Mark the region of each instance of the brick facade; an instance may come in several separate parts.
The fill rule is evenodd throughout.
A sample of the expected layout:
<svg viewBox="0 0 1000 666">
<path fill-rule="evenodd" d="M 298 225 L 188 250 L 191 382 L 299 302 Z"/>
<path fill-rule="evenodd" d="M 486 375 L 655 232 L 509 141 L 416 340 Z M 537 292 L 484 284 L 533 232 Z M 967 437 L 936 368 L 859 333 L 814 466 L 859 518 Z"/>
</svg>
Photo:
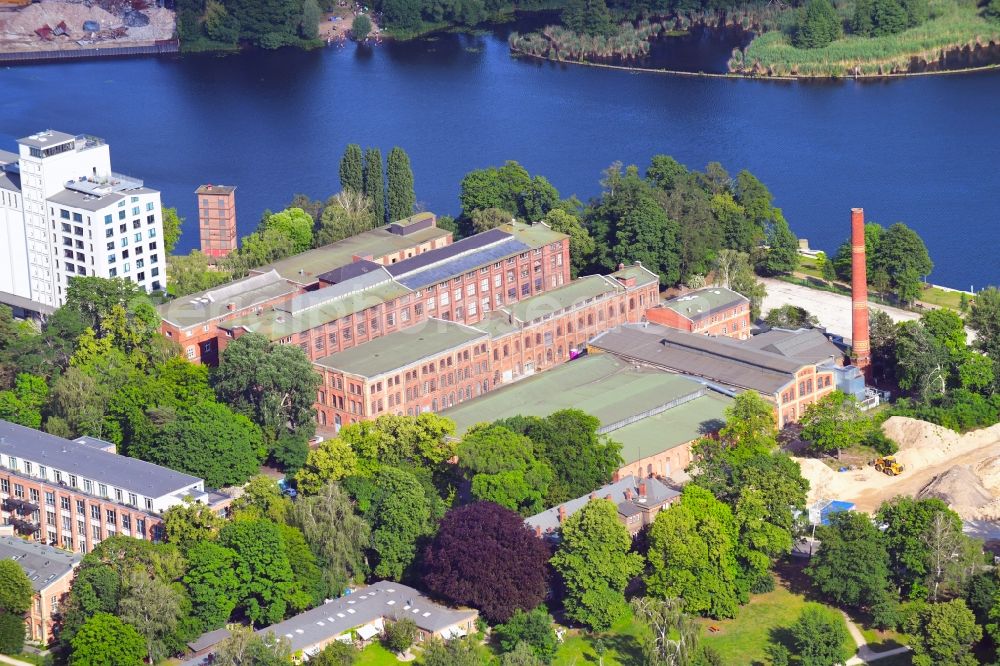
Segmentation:
<svg viewBox="0 0 1000 666">
<path fill-rule="evenodd" d="M 88 552 L 104 539 L 117 533 L 142 539 L 158 540 L 162 522 L 160 517 L 136 507 L 117 503 L 109 499 L 87 494 L 77 489 L 21 475 L 6 469 L 0 469 L 0 497 L 3 501 L 0 516 L 1 522 L 13 524 L 15 532 L 32 539 L 67 550 L 84 553 Z"/>
<path fill-rule="evenodd" d="M 686 332 L 712 336 L 724 336 L 742 340 L 750 339 L 751 316 L 749 300 L 737 293 L 721 287 L 696 290 L 669 300 L 649 309 L 646 314 L 648 321 Z"/>
</svg>

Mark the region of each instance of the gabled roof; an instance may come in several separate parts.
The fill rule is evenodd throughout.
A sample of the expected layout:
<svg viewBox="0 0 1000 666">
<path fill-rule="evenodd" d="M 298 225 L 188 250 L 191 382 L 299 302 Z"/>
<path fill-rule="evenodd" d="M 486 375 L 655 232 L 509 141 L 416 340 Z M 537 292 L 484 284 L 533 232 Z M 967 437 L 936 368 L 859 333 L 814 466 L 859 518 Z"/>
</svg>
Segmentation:
<svg viewBox="0 0 1000 666">
<path fill-rule="evenodd" d="M 199 478 L 134 458 L 104 451 L 89 445 L 78 443 L 0 419 L 0 454 L 5 457 L 4 464 L 11 455 L 21 461 L 27 460 L 57 470 L 126 490 L 154 499 L 181 491 L 202 482 Z"/>
<path fill-rule="evenodd" d="M 13 560 L 20 565 L 31 582 L 33 589 L 39 592 L 72 572 L 82 559 L 81 555 L 62 550 L 37 542 L 28 542 L 12 536 L 0 537 L 0 560 Z"/>
<path fill-rule="evenodd" d="M 749 300 L 743 295 L 724 287 L 710 287 L 689 292 L 663 302 L 662 306 L 671 310 L 692 321 L 697 321 L 737 306 L 749 304 Z"/>
<path fill-rule="evenodd" d="M 158 306 L 157 309 L 162 319 L 181 328 L 186 328 L 209 322 L 230 312 L 229 305 L 233 304 L 233 310 L 241 310 L 254 307 L 284 296 L 290 296 L 298 291 L 298 287 L 287 282 L 276 271 L 272 270 L 265 273 L 251 276 L 213 288 L 171 300 Z"/>
<path fill-rule="evenodd" d="M 749 347 L 729 338 L 707 336 L 683 332 L 651 324 L 621 326 L 596 336 L 591 342 L 592 346 L 624 358 L 739 389 L 751 389 L 772 395 L 794 380 L 795 373 L 807 364 L 778 354 Z"/>
<path fill-rule="evenodd" d="M 835 360 L 844 356 L 843 351 L 828 339 L 822 331 L 817 329 L 799 329 L 795 330 L 779 329 L 774 329 L 757 335 L 742 343 L 748 347 L 774 353 L 804 363 L 820 363 L 831 360 Z"/>
<path fill-rule="evenodd" d="M 553 532 L 559 529 L 560 524 L 559 519 L 560 509 L 564 510 L 566 518 L 583 508 L 592 499 L 610 499 L 616 506 L 621 515 L 630 516 L 639 513 L 646 507 L 659 507 L 677 497 L 681 494 L 656 478 L 642 479 L 629 475 L 618 481 L 602 486 L 590 494 L 567 501 L 526 519 L 525 524 L 532 529 L 541 528 L 542 532 Z M 640 483 L 645 483 L 645 495 L 639 496 Z"/>
</svg>

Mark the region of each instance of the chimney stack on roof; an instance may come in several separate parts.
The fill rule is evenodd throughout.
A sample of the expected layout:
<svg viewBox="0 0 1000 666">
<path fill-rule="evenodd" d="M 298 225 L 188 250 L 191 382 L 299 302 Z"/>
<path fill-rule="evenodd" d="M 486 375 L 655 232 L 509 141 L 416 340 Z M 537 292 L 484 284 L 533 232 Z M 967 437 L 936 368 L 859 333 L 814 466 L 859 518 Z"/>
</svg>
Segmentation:
<svg viewBox="0 0 1000 666">
<path fill-rule="evenodd" d="M 535 528 L 535 533 L 536 537 L 541 538 L 543 533 L 542 531 L 542 527 L 540 525 L 536 525 Z"/>
<path fill-rule="evenodd" d="M 645 480 L 641 480 L 639 484 L 638 490 L 640 499 L 646 497 L 647 486 Z"/>
<path fill-rule="evenodd" d="M 851 213 L 852 285 L 852 353 L 854 365 L 862 371 L 867 382 L 871 380 L 871 364 L 867 288 L 864 210 L 860 208 L 852 208 Z"/>
<path fill-rule="evenodd" d="M 632 499 L 632 489 L 628 487 L 626 487 L 624 492 L 625 496 L 626 501 L 631 501 Z"/>
<path fill-rule="evenodd" d="M 590 500 L 595 500 L 597 499 L 597 495 L 596 492 L 592 492 L 590 495 Z"/>
<path fill-rule="evenodd" d="M 560 524 L 564 523 L 566 519 L 567 515 L 566 509 L 564 505 L 560 505 L 558 508 L 558 519 Z"/>
<path fill-rule="evenodd" d="M 606 499 L 613 502 L 613 497 L 611 493 L 608 493 L 605 498 Z"/>
</svg>

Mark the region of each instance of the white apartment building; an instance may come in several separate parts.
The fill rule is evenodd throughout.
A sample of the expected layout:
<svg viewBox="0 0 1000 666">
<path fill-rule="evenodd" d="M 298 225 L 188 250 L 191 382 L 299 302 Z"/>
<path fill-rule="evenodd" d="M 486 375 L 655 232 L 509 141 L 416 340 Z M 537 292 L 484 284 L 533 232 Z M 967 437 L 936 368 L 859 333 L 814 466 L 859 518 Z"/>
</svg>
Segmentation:
<svg viewBox="0 0 1000 666">
<path fill-rule="evenodd" d="M 149 292 L 166 288 L 166 254 L 163 248 L 160 192 L 144 187 L 141 180 L 112 172 L 109 146 L 101 139 L 50 130 L 19 139 L 19 154 L 0 151 L 0 301 L 25 310 L 46 313 L 63 304 L 69 279 L 76 276 L 120 277 L 131 280 Z"/>
</svg>

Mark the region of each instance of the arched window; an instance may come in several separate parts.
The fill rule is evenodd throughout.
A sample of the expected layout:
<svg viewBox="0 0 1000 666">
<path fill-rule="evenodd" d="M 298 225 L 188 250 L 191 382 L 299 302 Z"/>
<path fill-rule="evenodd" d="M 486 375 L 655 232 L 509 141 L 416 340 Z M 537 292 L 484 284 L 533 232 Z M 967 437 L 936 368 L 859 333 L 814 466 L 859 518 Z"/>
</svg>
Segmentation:
<svg viewBox="0 0 1000 666">
<path fill-rule="evenodd" d="M 629 302 L 629 310 L 634 310 L 635 308 L 635 299 L 634 297 L 630 297 Z"/>
<path fill-rule="evenodd" d="M 593 314 L 588 314 L 587 317 L 587 325 L 589 326 L 593 326 L 594 322 L 594 318 Z"/>
<path fill-rule="evenodd" d="M 432 408 L 431 408 L 433 412 L 437 412 L 438 410 L 438 401 L 435 397 L 432 401 Z"/>
<path fill-rule="evenodd" d="M 327 425 L 327 415 L 325 411 L 320 409 L 319 414 L 319 419 L 320 425 L 324 425 L 323 426 Z"/>
<path fill-rule="evenodd" d="M 553 353 L 551 348 L 550 348 L 546 350 L 546 358 L 547 362 L 551 363 L 553 360 Z"/>
<path fill-rule="evenodd" d="M 334 419 L 334 429 L 336 433 L 339 433 L 342 425 L 342 420 L 340 414 L 335 414 Z"/>
</svg>

